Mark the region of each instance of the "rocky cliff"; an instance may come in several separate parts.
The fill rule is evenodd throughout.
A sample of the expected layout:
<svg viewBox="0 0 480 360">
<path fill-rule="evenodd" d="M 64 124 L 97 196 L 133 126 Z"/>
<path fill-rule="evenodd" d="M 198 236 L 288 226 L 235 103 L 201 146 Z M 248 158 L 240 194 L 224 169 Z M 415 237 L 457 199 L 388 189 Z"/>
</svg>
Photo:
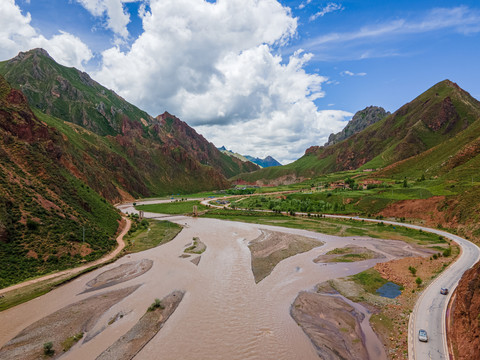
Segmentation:
<svg viewBox="0 0 480 360">
<path fill-rule="evenodd" d="M 355 114 L 342 131 L 338 133 L 334 134 L 330 134 L 328 141 L 324 146 L 329 146 L 337 143 L 341 141 L 346 139 L 354 134 L 359 132 L 371 125 L 391 114 L 387 111 L 381 107 L 373 106 L 369 106 L 364 109 L 357 112 Z"/>
<path fill-rule="evenodd" d="M 477 263 L 474 267 L 466 272 L 460 281 L 456 291 L 455 301 L 453 307 L 451 315 L 451 325 L 448 336 L 450 343 L 453 347 L 456 360 L 465 360 L 480 359 L 480 263 Z"/>
</svg>

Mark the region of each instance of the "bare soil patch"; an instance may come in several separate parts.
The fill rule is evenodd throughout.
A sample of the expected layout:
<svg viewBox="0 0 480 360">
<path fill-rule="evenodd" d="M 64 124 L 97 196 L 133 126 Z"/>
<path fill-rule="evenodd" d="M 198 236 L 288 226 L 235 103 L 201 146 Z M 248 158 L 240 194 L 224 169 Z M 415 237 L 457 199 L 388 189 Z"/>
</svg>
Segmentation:
<svg viewBox="0 0 480 360">
<path fill-rule="evenodd" d="M 54 354 L 51 358 L 59 358 L 64 352 L 64 343 L 70 338 L 81 333 L 86 333 L 93 328 L 96 322 L 104 312 L 119 301 L 133 293 L 139 287 L 138 285 L 123 289 L 108 292 L 93 296 L 65 307 L 47 316 L 27 327 L 0 349 L 0 358 L 5 360 L 10 359 L 21 359 L 26 360 L 43 358 L 44 354 L 43 347 L 45 343 L 52 342 Z"/>
<path fill-rule="evenodd" d="M 295 300 L 291 308 L 291 315 L 310 339 L 314 345 L 320 357 L 326 360 L 334 360 L 338 359 L 353 360 L 368 359 L 369 357 L 365 344 L 365 340 L 361 330 L 360 323 L 363 319 L 364 315 L 340 298 L 327 295 L 308 292 L 301 292 Z"/>
<path fill-rule="evenodd" d="M 198 256 L 190 260 L 192 263 L 198 266 L 199 263 L 201 259 L 201 256 Z"/>
<path fill-rule="evenodd" d="M 287 258 L 310 250 L 316 247 L 323 245 L 321 241 L 298 235 L 262 230 L 262 234 L 256 239 L 250 242 L 249 247 L 252 255 L 251 259 L 252 265 L 252 269 L 256 284 L 268 276 L 279 262 Z"/>
<path fill-rule="evenodd" d="M 420 199 L 402 200 L 391 204 L 381 211 L 379 214 L 385 217 L 417 219 L 423 220 L 427 225 L 435 227 L 439 224 L 446 227 L 453 227 L 459 224 L 451 224 L 446 222 L 445 217 L 445 212 L 443 212 L 441 208 L 445 202 L 445 196 L 433 196 L 427 199 Z"/>
<path fill-rule="evenodd" d="M 147 311 L 130 330 L 95 359 L 99 360 L 124 360 L 131 359 L 157 334 L 180 303 L 185 292 L 178 291 L 174 291 L 161 300 L 161 305 L 151 311 Z"/>
<path fill-rule="evenodd" d="M 150 270 L 153 265 L 153 261 L 148 259 L 143 259 L 138 261 L 126 263 L 118 266 L 112 269 L 106 271 L 100 274 L 96 277 L 88 282 L 86 285 L 88 288 L 83 292 L 87 292 L 101 289 L 115 285 L 135 278 L 145 273 Z"/>
</svg>

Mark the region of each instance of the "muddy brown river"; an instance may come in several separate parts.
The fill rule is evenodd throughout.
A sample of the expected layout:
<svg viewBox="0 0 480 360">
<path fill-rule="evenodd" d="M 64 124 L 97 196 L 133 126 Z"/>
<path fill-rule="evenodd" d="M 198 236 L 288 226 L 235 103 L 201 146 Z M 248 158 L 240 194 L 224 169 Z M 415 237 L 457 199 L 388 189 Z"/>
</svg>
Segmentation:
<svg viewBox="0 0 480 360">
<path fill-rule="evenodd" d="M 308 231 L 209 219 L 182 217 L 169 218 L 185 227 L 174 240 L 164 245 L 143 252 L 125 256 L 114 263 L 87 274 L 41 297 L 0 313 L 0 348 L 27 326 L 59 309 L 95 294 L 140 284 L 139 288 L 103 314 L 84 338 L 92 338 L 88 342 L 80 341 L 60 358 L 65 359 L 94 359 L 136 324 L 155 298 L 162 298 L 176 289 L 185 292 L 183 300 L 158 334 L 136 355 L 135 359 L 277 359 L 319 359 L 316 351 L 309 339 L 290 316 L 290 306 L 300 291 L 313 289 L 315 285 L 329 279 L 351 275 L 372 267 L 377 261 L 388 261 L 392 256 L 353 263 L 314 263 L 313 259 L 332 249 L 352 243 L 375 249 L 369 240 L 330 236 Z M 281 261 L 268 276 L 256 285 L 251 268 L 251 258 L 248 243 L 260 236 L 262 229 L 305 236 L 322 241 L 324 245 Z M 144 260 L 150 260 L 154 263 L 149 270 L 134 278 L 103 289 L 83 293 L 89 283 L 100 274 L 124 264 Z M 208 246 L 197 266 L 190 261 L 194 256 L 187 258 L 180 257 L 195 236 Z M 382 346 L 374 333 L 367 333 L 367 344 L 371 350 Z M 107 326 L 108 320 L 120 313 L 122 318 Z M 132 212 L 133 208 L 123 207 L 123 211 Z M 147 218 L 159 215 L 146 213 Z"/>
</svg>

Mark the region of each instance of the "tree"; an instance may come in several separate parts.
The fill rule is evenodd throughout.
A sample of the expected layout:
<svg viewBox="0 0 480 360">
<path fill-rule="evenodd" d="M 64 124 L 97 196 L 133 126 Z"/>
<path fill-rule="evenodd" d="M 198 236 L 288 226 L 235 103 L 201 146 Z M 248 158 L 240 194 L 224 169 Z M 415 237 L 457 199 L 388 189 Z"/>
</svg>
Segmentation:
<svg viewBox="0 0 480 360">
<path fill-rule="evenodd" d="M 422 279 L 419 277 L 417 277 L 415 281 L 418 287 L 422 284 Z"/>
<path fill-rule="evenodd" d="M 406 177 L 403 182 L 403 187 L 406 188 L 408 187 L 408 183 Z"/>
</svg>

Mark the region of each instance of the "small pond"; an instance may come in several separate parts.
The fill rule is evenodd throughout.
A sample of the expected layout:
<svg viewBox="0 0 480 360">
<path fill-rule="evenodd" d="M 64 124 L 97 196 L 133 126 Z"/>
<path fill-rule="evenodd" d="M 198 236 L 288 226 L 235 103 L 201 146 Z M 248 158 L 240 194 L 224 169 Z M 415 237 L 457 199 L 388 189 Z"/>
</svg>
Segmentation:
<svg viewBox="0 0 480 360">
<path fill-rule="evenodd" d="M 398 285 L 392 282 L 388 282 L 378 289 L 376 291 L 379 295 L 383 297 L 392 298 L 392 299 L 398 297 L 401 293 L 401 287 Z"/>
</svg>

